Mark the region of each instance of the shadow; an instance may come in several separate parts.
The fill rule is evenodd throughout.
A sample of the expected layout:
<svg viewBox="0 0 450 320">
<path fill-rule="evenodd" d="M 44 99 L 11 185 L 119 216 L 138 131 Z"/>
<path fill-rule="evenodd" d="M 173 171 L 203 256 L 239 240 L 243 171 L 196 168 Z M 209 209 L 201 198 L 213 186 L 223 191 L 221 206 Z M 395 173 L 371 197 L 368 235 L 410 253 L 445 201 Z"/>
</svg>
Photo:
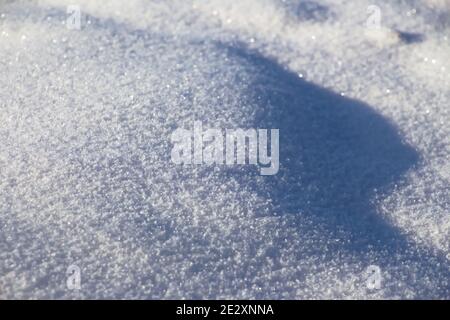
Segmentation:
<svg viewBox="0 0 450 320">
<path fill-rule="evenodd" d="M 280 128 L 280 170 L 276 176 L 265 176 L 263 184 L 255 183 L 253 187 L 260 195 L 270 198 L 274 206 L 274 214 L 287 217 L 300 229 L 305 217 L 313 221 L 326 236 L 336 241 L 335 252 L 345 252 L 362 261 L 367 261 L 367 265 L 376 264 L 382 268 L 401 269 L 397 276 L 410 281 L 412 287 L 432 296 L 449 296 L 448 278 L 450 274 L 445 257 L 413 242 L 398 228 L 379 213 L 376 206 L 376 197 L 387 194 L 402 183 L 402 176 L 419 163 L 420 156 L 413 148 L 405 143 L 394 124 L 376 112 L 365 103 L 345 97 L 306 81 L 282 67 L 274 61 L 239 45 L 233 47 L 225 46 L 232 56 L 245 60 L 256 67 L 258 75 L 247 94 L 258 100 L 258 115 L 254 124 L 254 128 Z M 434 288 L 424 289 L 428 280 L 434 277 Z M 282 247 L 286 245 L 281 238 L 277 246 Z M 249 178 L 243 183 L 252 183 Z"/>
<path fill-rule="evenodd" d="M 425 36 L 422 34 L 418 33 L 414 33 L 399 31 L 397 31 L 399 36 L 399 37 L 403 43 L 408 44 L 419 43 L 424 41 L 425 40 Z"/>
<path fill-rule="evenodd" d="M 333 17 L 334 15 L 327 6 L 325 6 L 313 1 L 303 1 L 299 2 L 293 1 L 286 1 L 283 5 L 287 8 L 289 13 L 291 13 L 300 21 L 323 22 Z"/>
</svg>

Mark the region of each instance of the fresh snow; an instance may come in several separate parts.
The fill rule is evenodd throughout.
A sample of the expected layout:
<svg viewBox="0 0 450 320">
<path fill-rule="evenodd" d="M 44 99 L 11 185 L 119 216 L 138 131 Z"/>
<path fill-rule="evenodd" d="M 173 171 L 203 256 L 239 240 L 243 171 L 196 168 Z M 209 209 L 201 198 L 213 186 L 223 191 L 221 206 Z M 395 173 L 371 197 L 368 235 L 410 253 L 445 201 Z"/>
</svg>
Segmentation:
<svg viewBox="0 0 450 320">
<path fill-rule="evenodd" d="M 383 1 L 279 0 L 143 1 L 40 0 L 0 2 L 0 169 L 0 298 L 74 298 L 201 299 L 205 298 L 272 299 L 359 299 L 450 298 L 450 3 L 445 0 Z M 276 176 L 261 176 L 255 166 L 175 165 L 170 158 L 170 134 L 177 128 L 191 129 L 196 120 L 212 128 L 278 128 L 280 132 L 280 169 Z M 81 31 L 66 28 L 67 5 L 79 4 L 82 14 Z M 68 290 L 66 270 L 73 264 L 81 269 L 81 290 Z M 375 30 L 365 27 L 370 4 L 380 7 L 381 27 Z M 380 267 L 382 279 L 379 289 L 369 288 L 366 272 L 371 265 Z"/>
</svg>

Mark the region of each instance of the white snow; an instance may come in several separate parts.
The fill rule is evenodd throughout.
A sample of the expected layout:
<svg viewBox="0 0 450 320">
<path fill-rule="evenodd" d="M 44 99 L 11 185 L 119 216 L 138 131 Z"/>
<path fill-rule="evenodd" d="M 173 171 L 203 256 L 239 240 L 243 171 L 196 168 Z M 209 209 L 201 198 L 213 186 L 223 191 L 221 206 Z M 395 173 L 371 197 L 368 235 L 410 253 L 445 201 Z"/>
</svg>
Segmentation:
<svg viewBox="0 0 450 320">
<path fill-rule="evenodd" d="M 38 0 L 0 3 L 0 182 L 0 298 L 192 298 L 349 299 L 450 298 L 450 105 L 450 5 L 445 0 L 385 1 L 277 0 L 143 1 Z M 215 128 L 280 128 L 280 170 L 276 176 L 261 176 L 254 166 L 179 166 L 170 162 L 170 134 L 178 127 L 191 128 L 196 120 Z M 367 7 L 375 4 L 381 9 L 381 26 L 374 35 L 366 30 Z M 67 5 L 79 5 L 82 13 L 81 31 L 66 28 Z M 382 269 L 381 289 L 372 290 L 366 286 L 365 269 L 374 264 Z M 66 269 L 72 264 L 81 268 L 81 290 L 68 290 Z"/>
</svg>

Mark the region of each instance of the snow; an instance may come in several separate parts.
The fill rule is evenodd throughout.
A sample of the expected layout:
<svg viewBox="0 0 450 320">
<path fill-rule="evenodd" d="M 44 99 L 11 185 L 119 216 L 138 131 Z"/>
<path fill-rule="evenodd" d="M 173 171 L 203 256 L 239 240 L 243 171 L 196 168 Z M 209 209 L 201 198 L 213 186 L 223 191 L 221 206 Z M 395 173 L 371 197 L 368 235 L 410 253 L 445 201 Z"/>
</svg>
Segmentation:
<svg viewBox="0 0 450 320">
<path fill-rule="evenodd" d="M 384 2 L 380 1 L 253 0 L 169 1 L 115 0 L 107 1 L 70 0 L 8 1 L 0 5 L 0 159 L 0 298 L 135 298 L 346 299 L 450 298 L 450 127 L 450 34 L 450 6 L 445 0 Z M 212 128 L 280 128 L 280 169 L 276 176 L 261 176 L 255 166 L 176 165 L 170 161 L 170 135 L 176 128 L 191 128 L 196 120 Z M 66 28 L 67 5 L 80 5 L 82 16 L 81 31 Z M 380 289 L 369 289 L 364 274 L 371 265 L 379 266 L 383 276 Z M 376 4 L 381 10 L 381 28 L 373 30 L 366 29 L 367 7 Z M 81 290 L 68 290 L 66 269 L 73 264 L 81 269 Z"/>
</svg>

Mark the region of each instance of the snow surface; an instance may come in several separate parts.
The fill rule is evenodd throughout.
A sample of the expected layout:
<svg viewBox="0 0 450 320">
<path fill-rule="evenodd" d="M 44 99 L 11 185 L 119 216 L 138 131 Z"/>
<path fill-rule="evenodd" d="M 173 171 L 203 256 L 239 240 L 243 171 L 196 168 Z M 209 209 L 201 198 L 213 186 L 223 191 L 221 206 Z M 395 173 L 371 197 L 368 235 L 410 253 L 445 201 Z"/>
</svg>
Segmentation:
<svg viewBox="0 0 450 320">
<path fill-rule="evenodd" d="M 0 298 L 255 298 L 288 299 L 343 298 L 347 299 L 450 298 L 450 72 L 450 6 L 447 0 L 382 1 L 276 0 L 143 1 L 38 0 L 40 1 L 0 1 L 0 196 Z M 180 166 L 170 163 L 170 134 L 178 127 L 192 128 L 195 119 L 207 126 L 223 128 L 280 128 L 280 172 L 274 176 L 261 176 L 254 166 Z M 69 30 L 65 24 L 68 4 L 79 4 L 83 13 L 82 30 Z M 382 268 L 381 289 L 368 289 L 364 270 L 372 264 Z M 66 289 L 66 269 L 72 264 L 81 268 L 81 290 Z M 380 6 L 382 29 L 366 29 L 367 7 L 373 4 Z"/>
</svg>

